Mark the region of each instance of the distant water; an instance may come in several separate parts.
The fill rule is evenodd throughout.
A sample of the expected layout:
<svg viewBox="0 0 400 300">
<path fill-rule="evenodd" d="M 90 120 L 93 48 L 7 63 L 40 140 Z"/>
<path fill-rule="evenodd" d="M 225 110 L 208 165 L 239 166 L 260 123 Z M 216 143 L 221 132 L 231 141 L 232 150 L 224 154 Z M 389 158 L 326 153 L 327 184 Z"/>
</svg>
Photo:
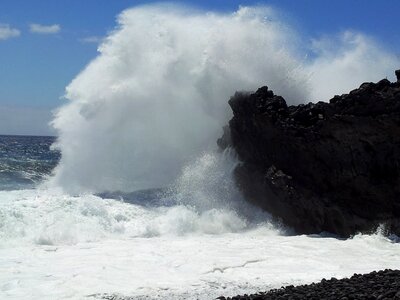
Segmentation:
<svg viewBox="0 0 400 300">
<path fill-rule="evenodd" d="M 0 135 L 0 190 L 9 190 L 33 188 L 45 178 L 50 175 L 55 166 L 57 165 L 60 158 L 60 152 L 56 150 L 51 150 L 50 147 L 55 141 L 55 137 L 41 136 L 22 136 Z"/>
</svg>

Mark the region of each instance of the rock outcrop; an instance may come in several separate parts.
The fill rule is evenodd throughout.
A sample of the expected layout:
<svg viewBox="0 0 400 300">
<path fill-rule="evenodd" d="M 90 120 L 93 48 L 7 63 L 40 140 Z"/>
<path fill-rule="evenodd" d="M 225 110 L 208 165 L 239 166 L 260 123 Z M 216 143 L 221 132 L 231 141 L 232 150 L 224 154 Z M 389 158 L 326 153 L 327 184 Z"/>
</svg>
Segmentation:
<svg viewBox="0 0 400 300">
<path fill-rule="evenodd" d="M 295 106 L 288 106 L 283 98 L 276 95 L 265 86 L 259 89 L 253 94 L 237 93 L 229 100 L 234 115 L 226 129 L 224 135 L 218 142 L 222 149 L 232 145 L 242 162 L 235 170 L 235 177 L 238 185 L 248 200 L 266 210 L 299 233 L 319 233 L 325 231 L 347 237 L 358 232 L 368 232 L 376 229 L 378 225 L 383 223 L 388 232 L 400 234 L 400 71 L 396 71 L 397 83 L 391 83 L 386 78 L 376 83 L 363 83 L 359 88 L 341 96 L 336 96 L 327 103 L 321 102 Z"/>
</svg>

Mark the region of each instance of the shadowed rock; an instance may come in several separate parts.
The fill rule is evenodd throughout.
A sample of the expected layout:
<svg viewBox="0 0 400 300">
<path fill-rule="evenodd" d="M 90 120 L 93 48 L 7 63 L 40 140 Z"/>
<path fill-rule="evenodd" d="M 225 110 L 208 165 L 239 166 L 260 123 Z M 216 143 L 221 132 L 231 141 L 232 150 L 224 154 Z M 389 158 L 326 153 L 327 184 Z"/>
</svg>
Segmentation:
<svg viewBox="0 0 400 300">
<path fill-rule="evenodd" d="M 253 94 L 237 93 L 228 101 L 234 115 L 218 144 L 222 148 L 233 146 L 243 163 L 235 169 L 235 179 L 248 201 L 260 206 L 291 227 L 298 233 L 317 233 L 326 231 L 347 237 L 360 231 L 364 232 L 374 230 L 380 223 L 385 223 L 388 231 L 400 234 L 400 89 L 400 70 L 395 72 L 399 81 L 392 83 L 385 78 L 377 83 L 363 83 L 359 88 L 341 96 L 336 96 L 327 103 L 321 102 L 295 106 L 288 106 L 283 98 L 276 95 L 266 87 L 262 87 Z"/>
</svg>

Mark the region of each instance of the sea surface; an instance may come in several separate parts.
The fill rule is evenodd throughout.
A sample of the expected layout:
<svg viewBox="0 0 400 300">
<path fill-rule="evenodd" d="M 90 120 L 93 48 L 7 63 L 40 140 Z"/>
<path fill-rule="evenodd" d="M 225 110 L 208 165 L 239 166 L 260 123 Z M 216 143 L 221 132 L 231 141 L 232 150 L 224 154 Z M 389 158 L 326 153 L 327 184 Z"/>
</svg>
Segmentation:
<svg viewBox="0 0 400 300">
<path fill-rule="evenodd" d="M 55 142 L 55 137 L 17 136 L 12 136 L 0 135 L 0 190 L 10 190 L 34 188 L 39 183 L 50 174 L 60 159 L 60 152 L 55 150 L 50 150 L 50 146 Z"/>
<path fill-rule="evenodd" d="M 271 222 L 270 216 L 247 204 L 239 195 L 232 192 L 231 172 L 236 163 L 231 154 L 206 153 L 186 169 L 174 187 L 127 193 L 112 192 L 100 194 L 67 194 L 59 188 L 47 184 L 60 158 L 60 153 L 51 149 L 54 137 L 0 136 L 0 299 L 99 299 L 107 295 L 131 296 L 140 299 L 210 299 L 222 295 L 229 296 L 277 288 L 283 285 L 308 283 L 333 276 L 338 278 L 385 268 L 400 268 L 400 250 L 397 236 L 385 237 L 378 232 L 371 235 L 357 235 L 347 240 L 321 235 L 291 235 L 290 230 Z"/>
</svg>

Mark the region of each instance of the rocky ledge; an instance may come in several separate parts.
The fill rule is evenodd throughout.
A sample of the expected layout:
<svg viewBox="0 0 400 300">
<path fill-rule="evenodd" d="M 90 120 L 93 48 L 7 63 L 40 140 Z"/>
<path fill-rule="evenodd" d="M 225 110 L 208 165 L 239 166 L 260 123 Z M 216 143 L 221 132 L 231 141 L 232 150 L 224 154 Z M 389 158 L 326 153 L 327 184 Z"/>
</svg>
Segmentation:
<svg viewBox="0 0 400 300">
<path fill-rule="evenodd" d="M 230 298 L 220 297 L 217 299 L 226 300 L 267 300 L 290 299 L 294 300 L 303 299 L 317 300 L 321 299 L 339 299 L 343 300 L 360 299 L 373 300 L 396 299 L 400 299 L 400 270 L 386 270 L 362 275 L 358 274 L 354 274 L 351 278 L 338 280 L 334 278 L 327 280 L 323 279 L 320 283 L 300 286 L 289 286 L 267 292 L 250 295 L 237 296 Z"/>
<path fill-rule="evenodd" d="M 247 200 L 268 211 L 279 220 L 301 234 L 328 232 L 347 237 L 356 233 L 375 230 L 379 224 L 384 224 L 388 232 L 400 235 L 400 70 L 395 72 L 398 79 L 394 84 L 385 79 L 375 83 L 364 83 L 358 88 L 345 95 L 336 96 L 327 103 L 321 102 L 295 106 L 288 106 L 282 97 L 276 95 L 265 86 L 252 93 L 236 93 L 228 102 L 233 111 L 233 116 L 218 143 L 221 148 L 234 147 L 242 163 L 235 169 L 235 179 Z"/>
</svg>

